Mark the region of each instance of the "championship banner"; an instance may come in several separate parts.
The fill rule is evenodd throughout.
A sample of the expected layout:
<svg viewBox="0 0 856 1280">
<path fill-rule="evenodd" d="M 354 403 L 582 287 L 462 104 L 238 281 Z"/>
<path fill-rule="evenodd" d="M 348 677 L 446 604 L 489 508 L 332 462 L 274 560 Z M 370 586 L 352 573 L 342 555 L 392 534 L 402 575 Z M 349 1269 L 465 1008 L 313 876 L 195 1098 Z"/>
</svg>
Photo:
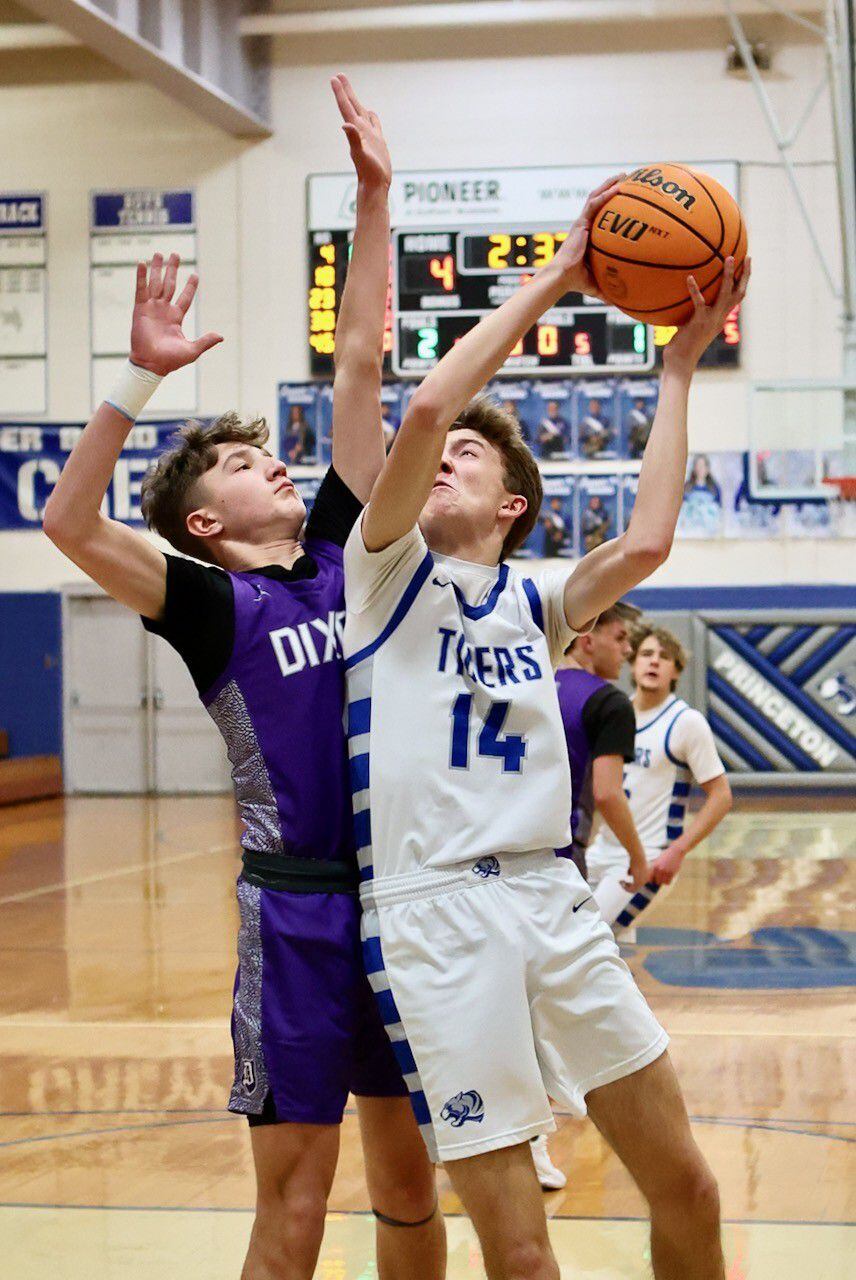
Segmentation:
<svg viewBox="0 0 856 1280">
<path fill-rule="evenodd" d="M 47 500 L 70 453 L 85 428 L 79 424 L 32 425 L 31 424 L 0 424 L 0 530 L 36 528 L 40 525 Z M 103 515 L 131 525 L 144 525 L 139 504 L 142 478 L 152 462 L 166 446 L 172 434 L 183 424 L 183 419 L 137 425 L 131 430 L 102 505 Z"/>
<path fill-rule="evenodd" d="M 856 610 L 795 614 L 704 614 L 697 622 L 704 634 L 699 650 L 705 653 L 706 712 L 723 759 L 731 772 L 789 776 L 792 780 L 801 776 L 856 776 Z"/>
</svg>

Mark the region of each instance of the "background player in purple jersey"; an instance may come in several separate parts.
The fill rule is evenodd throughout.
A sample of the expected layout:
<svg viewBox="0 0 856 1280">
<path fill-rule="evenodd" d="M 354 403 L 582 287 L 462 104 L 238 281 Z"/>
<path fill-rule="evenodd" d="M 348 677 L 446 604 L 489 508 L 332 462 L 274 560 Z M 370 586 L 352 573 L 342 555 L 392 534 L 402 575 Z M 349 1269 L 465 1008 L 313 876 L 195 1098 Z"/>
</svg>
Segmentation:
<svg viewBox="0 0 856 1280">
<path fill-rule="evenodd" d="M 226 414 L 206 428 L 191 423 L 144 481 L 143 506 L 148 522 L 178 550 L 208 564 L 164 554 L 145 538 L 100 513 L 101 501 L 132 423 L 163 376 L 192 362 L 222 339 L 212 332 L 192 342 L 181 331 L 198 283 L 194 275 L 175 300 L 178 255 L 138 266 L 129 363 L 112 396 L 98 408 L 69 459 L 45 511 L 46 534 L 113 597 L 142 615 L 146 628 L 165 637 L 185 659 L 200 696 L 226 740 L 242 822 L 243 869 L 237 885 L 241 922 L 233 1021 L 236 1067 L 229 1108 L 250 1117 L 258 1203 L 243 1279 L 309 1280 L 315 1269 L 339 1144 L 339 1127 L 349 1089 L 357 1094 L 371 1200 L 378 1217 L 378 1274 L 390 1280 L 439 1280 L 445 1269 L 445 1239 L 430 1166 L 398 1068 L 362 971 L 348 765 L 342 726 L 343 696 L 340 637 L 344 609 L 342 547 L 384 461 L 380 400 L 382 339 L 387 274 L 389 157 L 377 117 L 361 107 L 344 76 L 332 82 L 358 176 L 357 229 L 337 334 L 332 466 L 321 487 L 302 541 L 305 508 L 282 463 L 266 450 L 267 425 Z"/>
<path fill-rule="evenodd" d="M 560 708 L 570 761 L 573 790 L 572 844 L 559 852 L 572 860 L 586 878 L 585 853 L 596 807 L 629 854 L 633 888 L 645 883 L 648 866 L 643 846 L 637 835 L 623 787 L 623 767 L 634 759 L 636 721 L 629 697 L 610 682 L 618 679 L 622 666 L 631 654 L 630 626 L 641 615 L 639 610 L 620 601 L 602 613 L 589 633 L 574 639 L 556 676 Z"/>
</svg>

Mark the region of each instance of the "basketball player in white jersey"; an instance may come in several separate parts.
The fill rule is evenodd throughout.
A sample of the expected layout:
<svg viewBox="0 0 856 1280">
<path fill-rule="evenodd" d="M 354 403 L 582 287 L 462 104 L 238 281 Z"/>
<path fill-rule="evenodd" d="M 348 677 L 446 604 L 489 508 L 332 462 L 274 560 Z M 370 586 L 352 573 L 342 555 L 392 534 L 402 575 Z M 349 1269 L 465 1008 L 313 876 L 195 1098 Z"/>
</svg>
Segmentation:
<svg viewBox="0 0 856 1280">
<path fill-rule="evenodd" d="M 571 574 L 563 567 L 533 581 L 510 571 L 506 561 L 538 519 L 541 476 L 516 424 L 498 407 L 469 400 L 493 376 L 523 334 L 568 291 L 597 292 L 583 261 L 592 219 L 617 188 L 608 182 L 591 196 L 554 259 L 457 343 L 415 392 L 387 461 L 345 549 L 347 716 L 367 969 L 428 1147 L 442 1161 L 478 1232 L 490 1280 L 558 1280 L 528 1139 L 553 1127 L 547 1093 L 578 1115 L 589 1113 L 634 1177 L 652 1210 L 652 1261 L 659 1280 L 724 1280 L 716 1183 L 696 1146 L 666 1048 L 667 1040 L 629 974 L 578 870 L 553 852 L 570 841 L 570 772 L 552 671 L 573 637 L 666 559 L 680 509 L 687 452 L 686 423 L 689 386 L 699 358 L 745 292 L 728 258 L 718 298 L 708 307 L 693 282 L 694 316 L 666 348 L 658 410 L 642 466 L 635 508 L 627 532 L 585 557 Z"/>
<path fill-rule="evenodd" d="M 586 851 L 588 880 L 604 919 L 620 933 L 632 926 L 662 886 L 672 883 L 688 853 L 710 834 L 732 808 L 732 793 L 706 717 L 674 693 L 687 658 L 677 637 L 665 628 L 647 626 L 634 635 L 630 660 L 635 691 L 633 705 L 636 717 L 635 761 L 624 768 L 624 783 L 631 814 L 649 862 L 649 882 L 641 889 L 629 891 L 623 887 L 629 872 L 629 856 L 613 832 L 603 824 Z M 705 802 L 685 829 L 685 809 L 693 780 L 705 791 Z"/>
</svg>

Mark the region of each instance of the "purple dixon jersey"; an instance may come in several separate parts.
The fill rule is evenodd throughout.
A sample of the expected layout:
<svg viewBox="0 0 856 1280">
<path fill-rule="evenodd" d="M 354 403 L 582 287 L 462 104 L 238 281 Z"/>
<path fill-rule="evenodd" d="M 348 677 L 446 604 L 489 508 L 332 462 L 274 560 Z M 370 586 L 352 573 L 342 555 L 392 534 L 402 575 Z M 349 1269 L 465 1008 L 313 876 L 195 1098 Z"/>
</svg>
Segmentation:
<svg viewBox="0 0 856 1280">
<path fill-rule="evenodd" d="M 233 574 L 168 555 L 167 596 L 163 618 L 143 621 L 146 627 L 169 640 L 186 661 L 203 702 L 225 739 L 243 825 L 241 841 L 246 854 L 275 876 L 278 860 L 294 859 L 356 864 L 347 757 L 342 720 L 344 693 L 341 641 L 344 612 L 342 545 L 361 505 L 332 471 L 321 486 L 308 526 L 303 555 L 290 570 L 275 565 Z"/>
<path fill-rule="evenodd" d="M 556 672 L 557 689 L 570 765 L 572 785 L 571 845 L 557 851 L 562 856 L 569 857 L 585 876 L 585 851 L 590 837 L 594 811 L 591 768 L 593 759 L 603 755 L 620 755 L 628 763 L 635 759 L 635 717 L 632 705 L 624 693 L 602 678 L 579 668 L 562 668 Z"/>
<path fill-rule="evenodd" d="M 340 636 L 344 622 L 342 549 L 329 542 L 307 537 L 304 547 L 319 569 L 315 578 L 281 581 L 267 573 L 229 573 L 234 595 L 235 635 L 233 654 L 223 672 L 201 699 L 226 741 L 243 826 L 242 845 L 257 854 L 344 861 L 355 857 L 346 748 L 342 724 L 344 685 Z"/>
</svg>

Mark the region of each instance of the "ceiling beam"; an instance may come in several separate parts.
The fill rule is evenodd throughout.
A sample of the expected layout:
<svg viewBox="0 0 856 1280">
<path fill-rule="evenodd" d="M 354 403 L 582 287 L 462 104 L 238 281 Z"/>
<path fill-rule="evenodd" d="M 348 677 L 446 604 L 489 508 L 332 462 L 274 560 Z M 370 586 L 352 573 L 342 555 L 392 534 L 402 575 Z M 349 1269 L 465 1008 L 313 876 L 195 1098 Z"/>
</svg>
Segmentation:
<svg viewBox="0 0 856 1280">
<path fill-rule="evenodd" d="M 419 3 L 352 9 L 324 9 L 317 6 L 310 12 L 267 13 L 244 16 L 239 23 L 242 36 L 292 36 L 329 33 L 481 27 L 506 28 L 570 24 L 723 17 L 722 0 L 524 0 L 478 0 L 457 0 L 451 3 L 426 4 Z M 736 8 L 743 14 L 769 14 L 771 8 L 762 0 L 736 0 Z M 797 0 L 793 5 L 794 13 L 822 13 L 824 0 Z"/>
<path fill-rule="evenodd" d="M 153 86 L 215 126 L 236 137 L 262 138 L 270 136 L 271 128 L 267 120 L 247 102 L 238 98 L 217 83 L 200 74 L 183 60 L 184 47 L 172 30 L 171 41 L 160 47 L 139 34 L 138 25 L 144 16 L 151 17 L 151 0 L 135 3 L 124 0 L 117 8 L 130 25 L 125 25 L 90 0 L 24 0 L 27 8 L 46 22 L 59 27 L 82 44 L 137 79 Z M 225 44 L 231 36 L 233 60 L 249 60 L 238 33 L 237 24 L 233 22 L 222 28 Z M 166 0 L 169 7 L 180 12 L 187 0 Z M 247 80 L 255 68 L 247 65 Z M 201 0 L 207 6 L 214 0 Z"/>
</svg>

